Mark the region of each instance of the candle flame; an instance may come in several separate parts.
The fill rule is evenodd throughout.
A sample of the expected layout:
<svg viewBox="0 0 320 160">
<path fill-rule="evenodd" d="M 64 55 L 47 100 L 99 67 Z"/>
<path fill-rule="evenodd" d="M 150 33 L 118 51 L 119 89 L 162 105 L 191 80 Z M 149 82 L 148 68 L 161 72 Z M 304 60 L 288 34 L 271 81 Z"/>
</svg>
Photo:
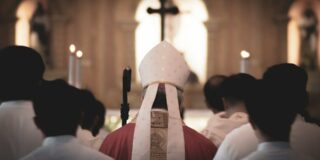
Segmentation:
<svg viewBox="0 0 320 160">
<path fill-rule="evenodd" d="M 80 50 L 79 49 L 76 53 L 77 58 L 82 58 L 83 54 L 84 53 Z"/>
<path fill-rule="evenodd" d="M 246 59 L 250 58 L 250 53 L 248 51 L 242 50 L 240 54 L 242 55 L 240 56 L 244 59 Z"/>
<path fill-rule="evenodd" d="M 74 44 L 71 44 L 69 47 L 70 52 L 73 53 L 75 52 L 76 48 Z"/>
</svg>

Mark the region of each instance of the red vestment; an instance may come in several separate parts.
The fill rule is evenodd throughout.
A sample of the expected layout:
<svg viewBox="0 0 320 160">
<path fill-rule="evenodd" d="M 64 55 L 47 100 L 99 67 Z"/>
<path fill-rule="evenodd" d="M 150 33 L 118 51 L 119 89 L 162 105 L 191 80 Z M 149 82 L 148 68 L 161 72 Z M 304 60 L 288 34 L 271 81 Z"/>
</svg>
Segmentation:
<svg viewBox="0 0 320 160">
<path fill-rule="evenodd" d="M 131 160 L 132 148 L 133 138 L 135 125 L 134 123 L 130 123 L 125 126 L 109 134 L 105 139 L 100 148 L 100 151 L 112 157 L 116 160 Z M 185 148 L 186 160 L 212 160 L 218 148 L 209 140 L 194 130 L 186 126 L 183 126 L 184 137 L 185 143 Z"/>
</svg>

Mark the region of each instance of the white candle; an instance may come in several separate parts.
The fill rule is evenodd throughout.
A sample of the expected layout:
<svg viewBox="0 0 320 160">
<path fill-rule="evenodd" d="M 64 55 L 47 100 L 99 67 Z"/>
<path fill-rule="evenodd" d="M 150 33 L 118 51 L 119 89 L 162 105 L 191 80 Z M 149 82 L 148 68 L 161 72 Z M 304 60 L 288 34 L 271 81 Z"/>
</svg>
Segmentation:
<svg viewBox="0 0 320 160">
<path fill-rule="evenodd" d="M 249 67 L 249 63 L 250 53 L 248 51 L 242 50 L 240 54 L 241 56 L 240 69 L 240 73 L 248 73 Z"/>
<path fill-rule="evenodd" d="M 69 47 L 70 54 L 69 55 L 68 71 L 68 82 L 70 85 L 74 85 L 74 76 L 75 72 L 74 74 L 75 70 L 74 72 L 75 66 L 74 67 L 75 63 L 75 52 L 76 48 L 74 44 L 71 44 Z"/>
<path fill-rule="evenodd" d="M 76 57 L 77 57 L 76 61 L 76 65 L 75 80 L 75 87 L 80 88 L 81 88 L 81 59 L 83 55 L 83 52 L 80 50 L 76 52 Z"/>
</svg>

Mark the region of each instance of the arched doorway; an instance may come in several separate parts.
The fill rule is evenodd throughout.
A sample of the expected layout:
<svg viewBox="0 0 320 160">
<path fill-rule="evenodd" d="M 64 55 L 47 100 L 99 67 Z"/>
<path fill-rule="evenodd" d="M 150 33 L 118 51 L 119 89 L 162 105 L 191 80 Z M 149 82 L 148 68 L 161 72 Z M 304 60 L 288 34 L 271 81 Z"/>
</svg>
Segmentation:
<svg viewBox="0 0 320 160">
<path fill-rule="evenodd" d="M 30 47 L 30 28 L 31 30 L 30 22 L 33 15 L 37 7 L 37 1 L 35 0 L 23 0 L 18 7 L 16 12 L 17 20 L 15 28 L 15 44 L 17 45 L 21 45 Z"/>
<path fill-rule="evenodd" d="M 178 15 L 172 16 L 168 15 L 166 18 L 166 40 L 172 43 L 184 56 L 191 69 L 196 75 L 200 82 L 204 82 L 206 80 L 207 64 L 207 29 L 204 24 L 208 19 L 208 13 L 204 3 L 202 0 L 173 0 L 172 2 L 179 8 L 180 12 Z M 135 35 L 135 46 L 136 69 L 146 53 L 155 45 L 160 42 L 160 19 L 159 15 L 151 15 L 146 12 L 148 7 L 159 8 L 159 0 L 142 0 L 139 5 L 136 12 L 135 18 L 139 23 Z"/>
<path fill-rule="evenodd" d="M 15 28 L 15 44 L 30 47 L 38 51 L 42 56 L 46 64 L 50 66 L 51 64 L 49 60 L 49 19 L 46 13 L 45 6 L 46 8 L 46 0 L 23 0 L 18 7 L 16 13 L 17 20 Z"/>
</svg>

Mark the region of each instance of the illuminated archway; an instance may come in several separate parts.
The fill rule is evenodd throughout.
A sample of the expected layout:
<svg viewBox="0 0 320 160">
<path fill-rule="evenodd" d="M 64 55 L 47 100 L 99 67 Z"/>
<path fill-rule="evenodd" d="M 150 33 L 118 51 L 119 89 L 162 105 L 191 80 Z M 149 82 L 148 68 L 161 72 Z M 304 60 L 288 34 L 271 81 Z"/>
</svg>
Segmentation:
<svg viewBox="0 0 320 160">
<path fill-rule="evenodd" d="M 34 12 L 36 9 L 37 5 L 37 1 L 35 0 L 25 0 L 21 2 L 21 3 L 18 7 L 16 14 L 18 20 L 17 20 L 15 28 L 15 44 L 17 45 L 30 46 L 30 21 Z"/>
<path fill-rule="evenodd" d="M 172 43 L 184 56 L 192 71 L 197 75 L 200 82 L 204 82 L 206 80 L 207 64 L 207 30 L 204 24 L 208 19 L 208 13 L 205 5 L 202 0 L 173 0 L 173 3 L 178 6 L 180 13 L 174 16 L 166 16 L 166 40 Z M 136 30 L 135 36 L 136 60 L 136 69 L 143 58 L 148 51 L 155 45 L 160 42 L 160 16 L 155 14 L 151 15 L 146 12 L 148 7 L 159 8 L 159 0 L 142 0 L 139 5 L 136 13 L 135 17 L 139 24 Z"/>
</svg>

